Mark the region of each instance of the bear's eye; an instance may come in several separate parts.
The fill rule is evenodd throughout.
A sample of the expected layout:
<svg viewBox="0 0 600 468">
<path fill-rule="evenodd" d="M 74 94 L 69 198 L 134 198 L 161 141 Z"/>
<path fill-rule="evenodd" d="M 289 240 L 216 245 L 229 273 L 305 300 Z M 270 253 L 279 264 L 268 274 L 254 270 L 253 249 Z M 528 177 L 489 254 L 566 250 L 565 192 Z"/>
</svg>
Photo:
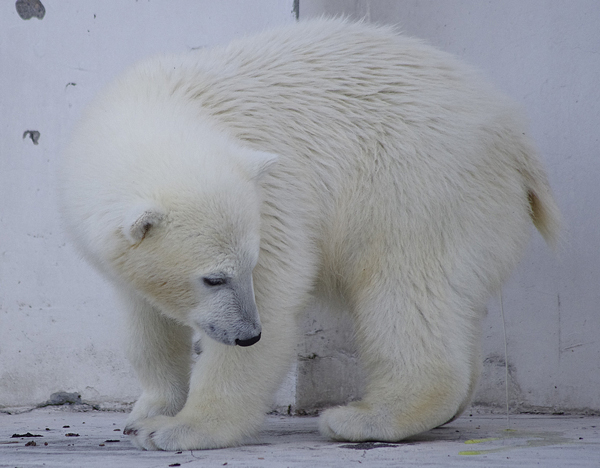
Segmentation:
<svg viewBox="0 0 600 468">
<path fill-rule="evenodd" d="M 205 285 L 210 287 L 219 286 L 223 285 L 227 283 L 227 278 L 221 277 L 203 277 L 202 280 Z"/>
</svg>

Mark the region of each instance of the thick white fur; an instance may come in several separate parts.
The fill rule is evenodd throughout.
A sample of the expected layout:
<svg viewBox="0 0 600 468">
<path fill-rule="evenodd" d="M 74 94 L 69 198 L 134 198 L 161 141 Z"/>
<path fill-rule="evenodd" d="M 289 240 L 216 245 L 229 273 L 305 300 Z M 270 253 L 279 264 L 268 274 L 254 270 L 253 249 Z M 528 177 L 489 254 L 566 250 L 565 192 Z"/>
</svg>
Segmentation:
<svg viewBox="0 0 600 468">
<path fill-rule="evenodd" d="M 156 58 L 137 64 L 95 100 L 78 126 L 63 161 L 61 198 L 67 225 L 86 256 L 118 285 L 131 323 L 130 354 L 144 390 L 129 419 L 127 431 L 140 448 L 174 450 L 210 448 L 239 444 L 256 432 L 293 355 L 298 334 L 294 318 L 312 294 L 336 294 L 345 300 L 355 323 L 356 337 L 369 382 L 362 401 L 325 411 L 320 422 L 323 434 L 339 440 L 399 440 L 449 421 L 463 410 L 474 390 L 479 372 L 480 321 L 487 301 L 515 266 L 530 236 L 532 220 L 550 243 L 558 236 L 558 215 L 544 172 L 513 105 L 482 82 L 477 75 L 446 54 L 387 29 L 335 20 L 318 20 L 268 32 L 212 50 Z M 203 352 L 190 374 L 191 329 L 203 333 Z M 202 277 L 225 274 L 231 283 L 224 289 L 206 287 Z M 262 340 L 250 347 L 228 346 L 235 337 L 251 338 L 262 331 Z"/>
</svg>

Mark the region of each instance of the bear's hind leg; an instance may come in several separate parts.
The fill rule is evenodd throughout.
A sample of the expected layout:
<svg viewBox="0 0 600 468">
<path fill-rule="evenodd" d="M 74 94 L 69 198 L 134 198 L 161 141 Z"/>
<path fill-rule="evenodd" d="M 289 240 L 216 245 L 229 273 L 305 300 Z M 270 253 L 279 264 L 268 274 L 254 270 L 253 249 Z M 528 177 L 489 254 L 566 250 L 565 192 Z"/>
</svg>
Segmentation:
<svg viewBox="0 0 600 468">
<path fill-rule="evenodd" d="M 466 409 L 468 408 L 477 389 L 482 369 L 481 344 L 479 336 L 479 332 L 475 329 L 476 336 L 479 337 L 472 342 L 472 347 L 470 355 L 471 360 L 469 381 L 469 385 L 467 393 L 454 416 L 443 424 L 447 424 L 459 418 Z M 484 309 L 481 313 L 481 317 L 485 316 L 487 312 Z"/>
<path fill-rule="evenodd" d="M 366 392 L 363 400 L 327 410 L 321 415 L 320 428 L 322 434 L 336 440 L 359 441 L 398 441 L 448 422 L 464 409 L 473 391 L 478 372 L 473 366 L 477 366 L 479 345 L 479 315 L 472 311 L 457 310 L 446 304 L 448 308 L 441 310 L 426 301 L 410 303 L 404 296 L 374 298 L 371 292 L 371 299 L 359 302 L 355 309 L 356 334 L 361 357 L 368 379 Z"/>
</svg>

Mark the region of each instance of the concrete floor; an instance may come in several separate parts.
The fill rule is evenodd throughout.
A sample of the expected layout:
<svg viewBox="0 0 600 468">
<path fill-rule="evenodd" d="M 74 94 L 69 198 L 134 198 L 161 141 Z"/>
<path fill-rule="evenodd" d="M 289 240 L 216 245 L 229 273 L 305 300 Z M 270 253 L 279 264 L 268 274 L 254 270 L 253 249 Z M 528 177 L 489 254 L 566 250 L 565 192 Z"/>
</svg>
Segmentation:
<svg viewBox="0 0 600 468">
<path fill-rule="evenodd" d="M 37 409 L 19 414 L 0 414 L 0 467 L 110 467 L 145 468 L 182 466 L 215 467 L 347 467 L 351 466 L 428 467 L 494 467 L 498 466 L 537 467 L 600 467 L 600 417 L 519 415 L 510 418 L 508 431 L 506 417 L 480 414 L 467 414 L 456 421 L 399 444 L 369 443 L 357 444 L 333 442 L 322 437 L 317 430 L 317 419 L 313 417 L 269 416 L 257 444 L 219 450 L 174 452 L 145 452 L 135 449 L 122 433 L 126 413 L 95 411 L 75 411 L 78 405 Z M 23 437 L 28 433 L 43 437 Z"/>
</svg>

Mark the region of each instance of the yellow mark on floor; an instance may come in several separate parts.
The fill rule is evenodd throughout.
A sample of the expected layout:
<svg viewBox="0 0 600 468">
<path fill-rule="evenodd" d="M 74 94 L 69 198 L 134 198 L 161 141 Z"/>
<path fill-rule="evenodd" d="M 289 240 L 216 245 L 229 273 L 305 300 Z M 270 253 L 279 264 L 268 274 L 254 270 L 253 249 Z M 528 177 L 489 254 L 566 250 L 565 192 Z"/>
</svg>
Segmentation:
<svg viewBox="0 0 600 468">
<path fill-rule="evenodd" d="M 540 447 L 556 445 L 568 444 L 572 443 L 572 439 L 562 437 L 562 433 L 539 431 L 523 431 L 511 429 L 500 431 L 500 437 L 494 437 L 478 439 L 471 439 L 464 442 L 466 444 L 477 444 L 491 442 L 501 441 L 502 446 L 491 447 L 490 449 L 459 451 L 459 455 L 467 456 L 489 454 L 524 448 Z"/>
<path fill-rule="evenodd" d="M 496 438 L 492 437 L 493 438 L 474 439 L 468 440 L 463 443 L 467 444 L 477 444 L 491 441 L 500 440 L 500 438 Z"/>
</svg>

